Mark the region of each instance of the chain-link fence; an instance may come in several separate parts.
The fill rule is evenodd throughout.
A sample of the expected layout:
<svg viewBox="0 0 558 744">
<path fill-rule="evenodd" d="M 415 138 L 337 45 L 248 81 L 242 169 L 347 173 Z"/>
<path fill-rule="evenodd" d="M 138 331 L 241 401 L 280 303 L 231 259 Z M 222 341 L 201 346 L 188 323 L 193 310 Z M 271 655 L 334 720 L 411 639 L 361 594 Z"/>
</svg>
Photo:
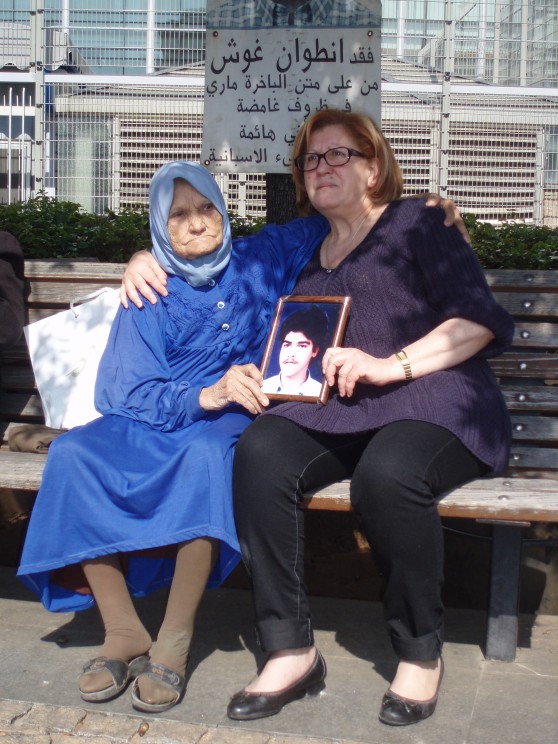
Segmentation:
<svg viewBox="0 0 558 744">
<path fill-rule="evenodd" d="M 203 123 L 205 2 L 199 0 L 5 0 L 0 9 L 0 203 L 27 199 L 42 189 L 58 198 L 73 200 L 94 212 L 146 204 L 148 180 L 158 165 L 173 158 L 199 160 Z M 558 5 L 555 0 L 503 2 L 433 2 L 382 2 L 382 125 L 402 166 L 408 193 L 432 190 L 455 199 L 462 209 L 490 222 L 513 218 L 558 226 Z M 262 173 L 218 177 L 231 211 L 259 215 L 265 213 L 265 179 Z"/>
</svg>

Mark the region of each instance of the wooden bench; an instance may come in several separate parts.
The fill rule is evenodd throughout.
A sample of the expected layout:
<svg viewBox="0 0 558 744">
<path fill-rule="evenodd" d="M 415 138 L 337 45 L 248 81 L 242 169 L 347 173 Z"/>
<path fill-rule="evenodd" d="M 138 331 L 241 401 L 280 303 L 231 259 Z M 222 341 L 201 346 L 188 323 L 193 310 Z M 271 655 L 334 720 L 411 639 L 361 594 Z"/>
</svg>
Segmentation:
<svg viewBox="0 0 558 744">
<path fill-rule="evenodd" d="M 490 362 L 499 380 L 512 416 L 513 444 L 508 471 L 503 477 L 480 479 L 449 492 L 438 502 L 441 517 L 473 519 L 491 525 L 492 537 L 490 594 L 485 654 L 489 659 L 514 660 L 517 644 L 519 584 L 522 543 L 525 529 L 536 523 L 558 523 L 558 271 L 486 271 L 487 278 L 499 302 L 512 314 L 517 323 L 514 348 Z M 11 488 L 16 493 L 37 492 L 46 456 L 8 451 L 6 442 L 7 432 L 14 424 L 43 422 L 42 409 L 36 391 L 24 341 L 4 355 L 1 371 L 0 427 L 3 433 L 0 451 L 0 496 Z M 124 265 L 53 260 L 26 261 L 26 272 L 30 287 L 28 302 L 28 322 L 68 307 L 70 300 L 104 286 L 118 286 Z M 307 509 L 349 511 L 349 481 L 344 481 L 307 496 Z"/>
</svg>

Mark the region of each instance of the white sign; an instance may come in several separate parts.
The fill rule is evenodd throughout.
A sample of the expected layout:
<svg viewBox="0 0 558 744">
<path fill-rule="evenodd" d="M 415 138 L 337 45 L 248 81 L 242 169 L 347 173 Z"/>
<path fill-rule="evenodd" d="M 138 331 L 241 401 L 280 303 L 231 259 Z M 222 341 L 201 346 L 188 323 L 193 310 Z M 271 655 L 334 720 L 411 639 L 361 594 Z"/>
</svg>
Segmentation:
<svg viewBox="0 0 558 744">
<path fill-rule="evenodd" d="M 380 14 L 369 13 L 376 26 L 324 28 L 305 25 L 300 27 L 210 28 L 212 3 L 208 0 L 204 120 L 202 163 L 212 171 L 225 173 L 246 172 L 287 173 L 290 169 L 290 151 L 298 128 L 309 115 L 318 109 L 335 107 L 350 111 L 365 112 L 380 122 Z M 378 10 L 381 4 L 373 0 L 362 4 Z"/>
</svg>

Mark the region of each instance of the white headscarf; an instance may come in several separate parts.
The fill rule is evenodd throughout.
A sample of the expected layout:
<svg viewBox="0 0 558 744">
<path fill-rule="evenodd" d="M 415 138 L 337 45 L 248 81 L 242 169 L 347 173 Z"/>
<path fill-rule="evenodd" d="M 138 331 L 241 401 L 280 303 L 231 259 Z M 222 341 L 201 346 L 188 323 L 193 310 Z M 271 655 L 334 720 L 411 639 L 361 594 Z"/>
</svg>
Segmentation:
<svg viewBox="0 0 558 744">
<path fill-rule="evenodd" d="M 152 253 L 159 263 L 167 272 L 183 276 L 191 286 L 197 287 L 207 285 L 211 280 L 216 278 L 227 265 L 232 251 L 231 229 L 223 196 L 218 186 L 209 171 L 199 164 L 183 161 L 175 161 L 162 166 L 154 175 L 150 183 L 149 196 L 149 212 L 151 236 L 153 245 Z M 196 259 L 190 260 L 179 256 L 172 249 L 167 228 L 167 222 L 174 195 L 174 181 L 178 178 L 184 179 L 201 194 L 210 200 L 222 216 L 223 241 L 216 251 Z"/>
</svg>

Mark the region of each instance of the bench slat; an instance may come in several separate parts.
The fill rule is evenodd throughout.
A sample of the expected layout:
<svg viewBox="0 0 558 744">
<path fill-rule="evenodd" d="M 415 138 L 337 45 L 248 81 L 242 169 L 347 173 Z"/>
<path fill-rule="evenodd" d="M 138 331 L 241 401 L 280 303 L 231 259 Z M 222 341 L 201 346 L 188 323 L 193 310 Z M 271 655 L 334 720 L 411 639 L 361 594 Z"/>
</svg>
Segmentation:
<svg viewBox="0 0 558 744">
<path fill-rule="evenodd" d="M 510 467 L 517 469 L 556 471 L 558 474 L 558 449 L 533 446 L 529 447 L 513 444 L 511 449 L 510 458 Z"/>
<path fill-rule="evenodd" d="M 507 519 L 511 521 L 558 521 L 558 497 L 557 482 L 549 479 L 511 478 L 496 478 L 474 481 L 449 493 L 439 502 L 438 509 L 441 516 L 480 519 L 489 519 L 496 516 L 500 519 Z M 30 490 L 38 490 L 46 455 L 0 451 L 0 460 L 2 467 L 2 487 Z M 317 494 L 306 498 L 308 508 L 329 509 L 346 511 L 350 509 L 349 498 L 349 481 L 344 481 L 324 488 Z"/>
<path fill-rule="evenodd" d="M 537 411 L 547 413 L 554 413 L 558 412 L 558 398 L 556 386 L 512 386 L 502 385 L 502 392 L 507 406 L 510 411 L 520 411 L 528 413 L 532 411 Z"/>
<path fill-rule="evenodd" d="M 506 269 L 502 270 L 488 269 L 484 271 L 488 283 L 494 292 L 504 289 L 509 289 L 515 291 L 519 288 L 529 291 L 534 288 L 537 291 L 553 291 L 558 292 L 558 282 L 556 278 L 556 273 L 548 270 L 520 270 Z"/>
<path fill-rule="evenodd" d="M 28 422 L 30 418 L 37 423 L 36 419 L 42 420 L 43 416 L 43 409 L 38 394 L 18 393 L 2 393 L 2 409 L 0 413 L 0 417 L 15 419 L 24 419 Z"/>
<path fill-rule="evenodd" d="M 75 278 L 57 279 L 46 282 L 34 281 L 30 283 L 30 292 L 27 303 L 32 307 L 38 305 L 46 305 L 59 309 L 65 308 L 75 297 L 82 297 L 104 286 L 119 286 L 121 279 L 121 274 L 117 276 L 109 276 L 103 279 L 96 279 L 92 282 L 89 276 L 87 281 L 77 282 Z M 558 295 L 547 293 L 535 294 L 531 297 L 516 293 L 502 293 L 497 296 L 498 302 L 510 312 L 516 318 L 531 318 L 538 317 L 551 319 L 558 317 Z M 554 329 L 554 339 L 557 333 Z"/>
<path fill-rule="evenodd" d="M 551 479 L 516 478 L 496 478 L 476 481 L 465 485 L 447 494 L 438 504 L 438 510 L 441 516 L 481 519 L 497 518 L 501 520 L 520 521 L 558 521 L 558 481 Z"/>
<path fill-rule="evenodd" d="M 513 345 L 514 347 L 529 348 L 548 348 L 554 350 L 558 347 L 558 323 L 546 323 L 542 322 L 534 323 L 526 323 L 522 322 L 516 324 Z"/>
<path fill-rule="evenodd" d="M 525 294 L 514 292 L 500 292 L 494 295 L 498 302 L 516 318 L 543 317 L 556 318 L 558 314 L 558 293 L 541 292 L 537 290 L 529 294 Z"/>
<path fill-rule="evenodd" d="M 558 323 L 517 323 L 513 344 L 515 350 L 522 348 L 529 349 L 548 349 L 554 351 L 558 346 Z M 29 307 L 26 323 L 30 323 L 69 308 L 71 301 L 78 296 L 82 296 L 79 287 L 83 289 L 84 285 L 67 285 L 76 289 L 69 292 L 63 303 L 57 303 L 56 307 L 52 304 L 48 307 Z M 104 284 L 86 286 L 92 291 L 108 285 Z M 23 339 L 16 346 L 26 348 Z M 115 283 L 114 287 L 119 286 Z"/>
<path fill-rule="evenodd" d="M 510 416 L 512 421 L 512 436 L 516 441 L 558 442 L 558 421 L 552 417 L 528 416 L 521 414 L 514 415 Z M 36 415 L 42 411 L 40 398 L 36 392 L 27 391 L 23 392 L 4 393 L 2 400 L 2 411 L 0 415 L 6 417 Z M 3 378 L 4 387 L 8 389 L 16 389 L 9 381 Z M 27 381 L 33 383 L 34 379 L 30 370 L 27 375 Z"/>
<path fill-rule="evenodd" d="M 30 293 L 27 301 L 29 306 L 41 305 L 53 308 L 56 312 L 69 308 L 71 302 L 77 298 L 82 298 L 92 293 L 105 286 L 110 286 L 116 288 L 120 285 L 120 278 L 109 283 L 108 279 L 103 282 L 86 282 L 82 283 L 68 282 L 48 282 L 50 283 L 36 282 L 32 283 Z"/>
<path fill-rule="evenodd" d="M 558 482 L 552 479 L 504 478 L 500 477 L 478 480 L 455 489 L 442 497 L 438 504 L 438 510 L 441 516 L 477 519 L 488 519 L 495 518 L 513 521 L 558 521 Z M 350 510 L 349 491 L 351 481 L 345 480 L 327 487 L 305 498 L 307 508 L 346 511 Z"/>
<path fill-rule="evenodd" d="M 513 351 L 506 352 L 495 358 L 488 360 L 491 367 L 497 377 L 552 379 L 558 379 L 558 370 L 556 354 L 546 353 L 539 354 L 530 352 Z"/>
<path fill-rule="evenodd" d="M 36 389 L 36 384 L 32 369 L 29 364 L 24 366 L 12 366 L 2 368 L 1 372 L 2 386 L 4 390 L 17 391 L 26 391 L 30 392 Z"/>
<path fill-rule="evenodd" d="M 549 355 L 526 357 L 518 353 L 511 353 L 504 359 L 498 358 L 490 361 L 490 365 L 496 376 L 500 378 L 503 393 L 509 410 L 527 410 L 531 409 L 552 412 L 557 410 L 556 392 L 551 387 L 519 385 L 508 382 L 506 378 L 518 379 L 538 378 L 542 380 L 549 380 L 557 379 L 557 374 L 552 370 L 553 357 Z M 2 367 L 2 384 L 5 389 L 16 390 L 22 389 L 30 390 L 35 387 L 33 374 L 30 365 L 28 352 L 26 346 L 20 345 L 9 350 L 3 357 L 5 366 Z M 521 364 L 527 364 L 525 368 L 520 368 Z"/>
<path fill-rule="evenodd" d="M 95 260 L 87 261 L 77 261 L 69 259 L 26 259 L 25 264 L 25 273 L 28 278 L 37 278 L 48 279 L 55 276 L 66 276 L 70 274 L 74 277 L 84 278 L 93 277 L 107 277 L 121 275 L 126 267 L 126 263 L 113 263 L 99 262 Z M 488 283 L 495 292 L 501 289 L 515 290 L 523 287 L 528 291 L 533 288 L 538 291 L 545 290 L 558 292 L 558 284 L 554 272 L 542 270 L 503 270 L 489 269 L 484 272 Z"/>
<path fill-rule="evenodd" d="M 507 406 L 510 411 L 539 412 L 554 413 L 558 411 L 558 397 L 554 386 L 548 386 L 512 385 L 503 380 L 502 391 Z M 15 365 L 3 367 L 1 371 L 2 386 L 5 390 L 16 391 L 26 391 L 31 392 L 36 389 L 35 381 L 31 367 L 27 365 Z"/>
<path fill-rule="evenodd" d="M 554 417 L 546 416 L 526 416 L 518 414 L 511 415 L 512 425 L 512 433 L 513 439 L 519 441 L 549 442 L 558 443 L 558 420 Z"/>
<path fill-rule="evenodd" d="M 26 259 L 25 264 L 25 275 L 29 281 L 37 280 L 50 281 L 56 279 L 69 281 L 76 280 L 89 280 L 98 281 L 111 280 L 119 281 L 126 267 L 126 263 L 117 263 L 99 262 L 95 260 L 81 261 L 76 261 L 68 259 Z"/>
<path fill-rule="evenodd" d="M 46 461 L 46 455 L 30 453 L 14 452 L 2 450 L 0 453 L 0 463 L 2 476 L 0 486 L 4 488 L 19 489 L 36 491 L 39 489 L 42 476 L 42 472 Z"/>
</svg>

